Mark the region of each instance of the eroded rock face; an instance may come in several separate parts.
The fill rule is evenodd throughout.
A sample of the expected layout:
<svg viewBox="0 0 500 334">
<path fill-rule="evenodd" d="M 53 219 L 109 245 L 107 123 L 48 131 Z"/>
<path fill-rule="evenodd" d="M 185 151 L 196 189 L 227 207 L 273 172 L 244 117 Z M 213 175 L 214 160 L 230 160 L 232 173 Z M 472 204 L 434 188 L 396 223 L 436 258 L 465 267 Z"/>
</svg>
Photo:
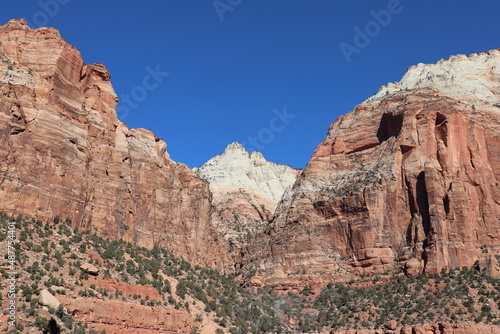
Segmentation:
<svg viewBox="0 0 500 334">
<path fill-rule="evenodd" d="M 8 213 L 27 215 L 41 219 L 48 219 L 57 215 L 72 218 L 73 224 L 86 228 L 95 228 L 101 236 L 120 238 L 148 247 L 156 245 L 164 246 L 195 264 L 206 264 L 220 268 L 224 252 L 218 243 L 217 233 L 210 223 L 211 204 L 208 183 L 197 177 L 187 166 L 172 161 L 166 151 L 166 143 L 146 129 L 129 129 L 118 119 L 115 111 L 118 100 L 110 82 L 110 76 L 103 64 L 86 65 L 77 50 L 62 39 L 58 31 L 52 28 L 30 29 L 23 20 L 13 20 L 0 28 L 0 181 L 0 208 Z"/>
<path fill-rule="evenodd" d="M 103 300 L 86 298 L 74 299 L 63 297 L 62 301 L 74 318 L 87 324 L 90 328 L 100 332 L 104 330 L 108 333 L 125 334 L 145 334 L 168 333 L 189 333 L 193 326 L 193 320 L 190 314 L 184 310 L 157 308 L 131 303 L 111 300 Z"/>
<path fill-rule="evenodd" d="M 424 90 L 419 83 L 424 82 L 427 76 L 420 80 L 411 74 L 414 83 L 395 84 L 406 88 L 367 100 L 350 113 L 339 118 L 330 128 L 326 139 L 318 147 L 291 191 L 286 193 L 279 205 L 273 222 L 254 251 L 256 260 L 252 268 L 261 272 L 253 281 L 256 285 L 290 286 L 303 283 L 304 277 L 314 276 L 321 280 L 342 279 L 356 274 L 392 270 L 404 266 L 407 260 L 409 268 L 431 273 L 447 268 L 471 265 L 486 254 L 492 255 L 500 253 L 500 105 L 500 52 L 495 51 L 461 60 L 470 64 L 457 70 L 480 71 L 463 74 L 456 87 L 458 94 L 453 91 L 453 80 L 444 88 L 439 84 L 432 90 L 432 80 Z M 481 103 L 461 90 L 474 91 L 475 85 L 492 88 L 480 94 Z M 449 60 L 428 67 L 454 68 L 455 56 Z"/>
<path fill-rule="evenodd" d="M 198 176 L 210 182 L 210 188 L 214 191 L 241 189 L 258 194 L 269 202 L 278 203 L 286 189 L 292 186 L 296 179 L 297 175 L 297 170 L 287 165 L 279 164 L 267 161 L 260 152 L 256 152 L 248 153 L 241 144 L 234 142 L 226 147 L 225 151 L 221 154 L 207 161 L 203 166 L 193 169 Z"/>
<path fill-rule="evenodd" d="M 393 330 L 387 329 L 388 330 L 380 329 L 362 329 L 337 332 L 332 332 L 329 334 L 494 334 L 500 332 L 500 326 L 490 324 L 476 323 L 465 322 L 467 323 L 453 324 L 431 324 L 410 326 L 406 326 L 401 328 L 397 328 Z"/>
<path fill-rule="evenodd" d="M 229 145 L 223 153 L 207 161 L 203 166 L 193 169 L 198 176 L 210 183 L 210 189 L 213 195 L 213 208 L 212 220 L 214 225 L 226 241 L 227 248 L 232 257 L 231 263 L 235 264 L 234 272 L 238 270 L 246 256 L 248 243 L 257 235 L 262 232 L 264 228 L 272 218 L 278 203 L 286 190 L 290 188 L 296 180 L 299 171 L 289 166 L 266 161 L 262 154 L 258 152 L 248 153 L 242 145 L 236 142 Z"/>
</svg>

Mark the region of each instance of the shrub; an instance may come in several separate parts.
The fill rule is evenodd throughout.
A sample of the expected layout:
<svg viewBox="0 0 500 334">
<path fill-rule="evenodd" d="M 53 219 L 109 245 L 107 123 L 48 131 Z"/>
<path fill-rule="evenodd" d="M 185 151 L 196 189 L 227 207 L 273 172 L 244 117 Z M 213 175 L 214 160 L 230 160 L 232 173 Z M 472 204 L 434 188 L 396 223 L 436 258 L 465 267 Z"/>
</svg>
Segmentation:
<svg viewBox="0 0 500 334">
<path fill-rule="evenodd" d="M 36 316 L 35 321 L 35 325 L 38 329 L 42 331 L 47 329 L 49 323 L 47 319 L 39 316 Z"/>
</svg>

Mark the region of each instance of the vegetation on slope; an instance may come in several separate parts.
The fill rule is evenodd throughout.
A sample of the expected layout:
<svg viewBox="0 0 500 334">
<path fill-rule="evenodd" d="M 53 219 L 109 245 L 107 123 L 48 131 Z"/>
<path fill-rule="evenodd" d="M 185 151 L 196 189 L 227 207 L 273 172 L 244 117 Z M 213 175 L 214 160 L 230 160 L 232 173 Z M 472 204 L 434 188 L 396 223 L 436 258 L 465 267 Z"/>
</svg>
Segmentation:
<svg viewBox="0 0 500 334">
<path fill-rule="evenodd" d="M 83 231 L 71 226 L 71 220 L 62 221 L 57 216 L 52 223 L 20 217 L 12 218 L 4 213 L 0 213 L 0 219 L 5 233 L 7 221 L 15 220 L 18 231 L 18 242 L 15 246 L 17 266 L 25 269 L 19 271 L 17 277 L 20 299 L 18 308 L 23 314 L 18 314 L 17 330 L 25 332 L 32 328 L 48 331 L 48 320 L 38 316 L 39 305 L 37 297 L 41 290 L 47 288 L 56 297 L 61 294 L 86 298 L 117 299 L 127 302 L 157 307 L 184 309 L 194 314 L 196 308 L 203 306 L 202 314 L 196 313 L 196 322 L 201 323 L 204 316 L 210 316 L 219 326 L 218 333 L 261 333 L 284 332 L 286 327 L 275 315 L 273 310 L 234 282 L 231 278 L 221 275 L 215 270 L 191 265 L 187 262 L 172 255 L 167 249 L 161 248 L 148 249 L 135 246 L 129 242 L 107 240 L 87 231 Z M 118 289 L 114 291 L 90 283 L 91 275 L 80 267 L 85 261 L 101 269 L 102 278 L 130 284 L 154 287 L 158 293 L 156 298 L 138 295 L 127 295 Z M 52 310 L 73 333 L 92 333 L 96 331 L 87 331 L 82 324 L 78 324 L 70 315 L 66 315 L 60 310 Z M 0 270 L 3 277 L 8 278 L 7 263 L 3 263 Z M 5 242 L 7 234 L 2 232 L 0 239 Z M 2 297 L 2 306 L 7 305 L 7 300 Z M 5 297 L 5 283 L 2 287 Z"/>
<path fill-rule="evenodd" d="M 221 275 L 215 270 L 192 265 L 163 248 L 146 249 L 121 240 L 111 241 L 72 226 L 70 220 L 63 221 L 57 217 L 50 222 L 20 217 L 14 218 L 0 212 L 2 248 L 7 241 L 7 222 L 16 220 L 18 242 L 14 247 L 17 268 L 22 268 L 16 276 L 18 284 L 17 327 L 11 333 L 50 333 L 50 320 L 41 316 L 38 295 L 42 289 L 47 289 L 55 296 L 63 295 L 84 298 L 117 299 L 125 302 L 161 308 L 183 309 L 192 314 L 196 325 L 202 327 L 205 318 L 217 324 L 216 333 L 307 333 L 358 328 L 380 328 L 393 319 L 400 325 L 411 325 L 436 322 L 452 323 L 470 321 L 500 324 L 500 280 L 483 275 L 477 267 L 457 269 L 430 276 L 420 275 L 409 278 L 400 275 L 368 278 L 346 283 L 329 284 L 321 292 L 304 289 L 301 294 L 276 295 L 266 288 L 254 294 L 239 286 L 232 278 Z M 73 333 L 98 333 L 77 321 L 62 308 L 49 310 Z M 133 294 L 99 285 L 106 280 L 129 286 L 153 287 L 157 293 L 146 295 L 138 293 Z M 5 254 L 0 270 L 2 277 L 0 302 L 5 314 L 7 305 L 9 256 Z M 80 267 L 85 262 L 100 268 L 99 281 Z"/>
<path fill-rule="evenodd" d="M 271 304 L 279 304 L 281 309 L 288 319 L 294 319 L 292 329 L 299 332 L 307 333 L 364 328 L 381 328 L 393 319 L 400 326 L 433 323 L 457 323 L 469 321 L 500 325 L 500 280 L 481 274 L 477 265 L 470 268 L 465 267 L 428 276 L 423 274 L 413 277 L 395 276 L 383 278 L 377 276 L 371 279 L 363 279 L 346 283 L 329 284 L 315 297 L 311 298 L 312 289 L 304 289 L 300 295 L 288 295 L 284 297 L 277 297 L 270 294 L 266 301 Z"/>
</svg>

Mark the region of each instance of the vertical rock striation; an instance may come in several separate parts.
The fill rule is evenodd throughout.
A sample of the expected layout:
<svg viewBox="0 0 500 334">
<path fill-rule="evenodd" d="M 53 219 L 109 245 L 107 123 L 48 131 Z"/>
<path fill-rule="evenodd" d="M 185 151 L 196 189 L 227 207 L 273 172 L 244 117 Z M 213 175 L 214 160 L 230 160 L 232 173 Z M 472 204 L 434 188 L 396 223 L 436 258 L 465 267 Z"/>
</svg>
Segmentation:
<svg viewBox="0 0 500 334">
<path fill-rule="evenodd" d="M 311 277 L 321 280 L 341 279 L 357 274 L 390 270 L 405 266 L 409 275 L 420 272 L 433 273 L 445 268 L 469 266 L 482 257 L 500 253 L 500 50 L 485 53 L 452 57 L 432 65 L 420 65 L 410 68 L 401 82 L 381 88 L 380 92 L 331 125 L 327 137 L 317 148 L 292 190 L 286 194 L 279 205 L 274 219 L 256 247 L 252 269 L 262 272 L 254 280 L 254 284 L 265 284 L 284 287 L 307 283 Z"/>
<path fill-rule="evenodd" d="M 166 151 L 166 143 L 148 130 L 127 128 L 117 117 L 115 112 L 118 100 L 110 82 L 110 75 L 103 64 L 86 65 L 78 51 L 64 40 L 55 28 L 30 29 L 23 20 L 12 20 L 0 29 L 0 208 L 11 213 L 46 219 L 56 216 L 72 218 L 74 224 L 86 228 L 95 228 L 100 235 L 111 238 L 122 238 L 147 247 L 164 246 L 195 264 L 204 264 L 220 268 L 225 255 L 218 241 L 217 233 L 210 224 L 211 204 L 208 183 L 200 179 L 186 166 L 171 160 Z"/>
</svg>

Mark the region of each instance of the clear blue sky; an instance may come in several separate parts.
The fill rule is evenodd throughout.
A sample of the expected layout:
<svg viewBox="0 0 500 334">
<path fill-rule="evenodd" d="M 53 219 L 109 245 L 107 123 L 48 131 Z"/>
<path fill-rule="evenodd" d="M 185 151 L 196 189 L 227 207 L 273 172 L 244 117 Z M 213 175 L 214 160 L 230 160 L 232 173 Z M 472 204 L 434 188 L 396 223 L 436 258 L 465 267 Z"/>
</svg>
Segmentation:
<svg viewBox="0 0 500 334">
<path fill-rule="evenodd" d="M 407 67 L 420 62 L 433 63 L 452 54 L 478 52 L 500 47 L 500 1 L 427 0 L 375 1 L 329 0 L 217 0 L 219 12 L 215 9 L 213 0 L 116 1 L 78 0 L 4 1 L 0 13 L 2 24 L 10 19 L 25 17 L 35 26 L 41 24 L 58 28 L 65 39 L 79 49 L 86 63 L 103 62 L 112 74 L 112 82 L 118 95 L 122 97 L 120 118 L 130 127 L 149 128 L 166 141 L 171 157 L 192 167 L 199 166 L 234 141 L 245 142 L 249 149 L 259 147 L 268 160 L 304 168 L 315 148 L 324 137 L 330 124 L 378 90 L 379 86 L 400 79 Z M 148 92 L 143 82 L 148 73 L 147 67 L 169 73 L 157 86 L 151 77 L 147 82 Z M 377 23 L 370 11 L 378 11 L 392 9 L 389 22 Z M 340 46 L 342 42 L 358 48 L 348 62 Z M 356 40 L 355 26 L 364 31 L 370 29 L 370 41 Z M 285 109 L 290 116 L 283 121 L 276 116 L 277 112 L 282 115 Z M 125 104 L 123 98 L 133 93 L 135 97 Z M 256 138 L 253 145 L 249 137 Z"/>
</svg>

